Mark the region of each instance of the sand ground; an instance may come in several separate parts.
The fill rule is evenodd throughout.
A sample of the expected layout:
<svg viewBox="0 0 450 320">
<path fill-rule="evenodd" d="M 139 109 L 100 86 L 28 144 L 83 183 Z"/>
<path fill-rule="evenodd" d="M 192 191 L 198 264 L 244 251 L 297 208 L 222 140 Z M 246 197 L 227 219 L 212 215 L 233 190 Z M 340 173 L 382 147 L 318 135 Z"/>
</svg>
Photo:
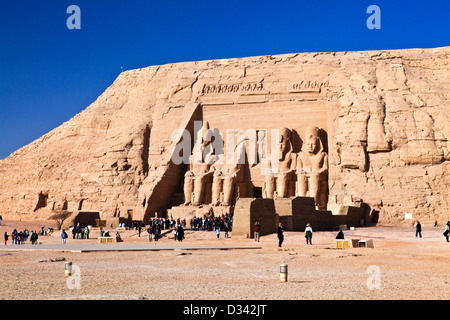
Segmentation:
<svg viewBox="0 0 450 320">
<path fill-rule="evenodd" d="M 444 227 L 423 227 L 422 238 L 415 238 L 415 228 L 381 226 L 360 228 L 344 231 L 346 239 L 373 239 L 374 248 L 359 248 L 337 249 L 335 243 L 336 232 L 314 232 L 313 244 L 307 246 L 302 232 L 285 232 L 285 240 L 280 250 L 276 234 L 261 237 L 261 241 L 257 244 L 253 239 L 233 238 L 225 239 L 223 231 L 217 240 L 215 232 L 187 231 L 185 240 L 181 243 L 174 241 L 171 235 L 165 237 L 157 244 L 149 242 L 145 231 L 140 238 L 134 230 L 120 231 L 125 243 L 140 243 L 155 246 L 160 244 L 181 245 L 255 246 L 262 249 L 226 250 L 181 250 L 132 252 L 99 252 L 79 253 L 40 250 L 20 251 L 9 242 L 4 246 L 3 235 L 6 231 L 9 235 L 14 228 L 34 230 L 44 226 L 51 226 L 50 222 L 22 222 L 5 220 L 0 227 L 2 238 L 0 256 L 0 299 L 40 300 L 44 299 L 57 300 L 73 299 L 82 300 L 137 300 L 141 299 L 158 300 L 332 300 L 405 300 L 409 299 L 432 300 L 450 300 L 450 243 L 446 243 L 442 233 Z M 80 272 L 77 278 L 68 284 L 64 273 L 65 261 L 72 261 Z M 40 236 L 39 241 L 44 244 L 61 242 L 60 232 L 47 236 Z M 91 234 L 91 239 L 68 239 L 68 243 L 95 243 L 100 231 L 94 230 Z M 288 283 L 280 283 L 279 268 L 285 262 L 288 266 Z"/>
</svg>

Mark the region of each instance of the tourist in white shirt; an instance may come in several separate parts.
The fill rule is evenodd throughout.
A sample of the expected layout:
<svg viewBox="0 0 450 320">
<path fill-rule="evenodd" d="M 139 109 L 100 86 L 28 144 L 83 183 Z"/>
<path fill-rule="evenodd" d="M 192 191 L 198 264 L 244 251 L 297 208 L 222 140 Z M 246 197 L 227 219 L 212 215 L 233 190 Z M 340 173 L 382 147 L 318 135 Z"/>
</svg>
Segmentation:
<svg viewBox="0 0 450 320">
<path fill-rule="evenodd" d="M 309 223 L 306 226 L 305 232 L 306 244 L 308 244 L 312 245 L 312 241 L 311 243 L 313 231 Z"/>
</svg>

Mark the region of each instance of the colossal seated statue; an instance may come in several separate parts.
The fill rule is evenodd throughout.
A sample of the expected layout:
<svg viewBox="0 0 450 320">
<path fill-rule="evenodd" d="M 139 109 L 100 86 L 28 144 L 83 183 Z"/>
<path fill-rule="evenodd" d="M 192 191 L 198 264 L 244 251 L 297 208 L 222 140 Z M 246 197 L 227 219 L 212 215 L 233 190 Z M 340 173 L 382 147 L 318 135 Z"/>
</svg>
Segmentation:
<svg viewBox="0 0 450 320">
<path fill-rule="evenodd" d="M 303 144 L 302 151 L 298 154 L 296 167 L 297 183 L 297 196 L 307 196 L 314 197 L 316 205 L 320 208 L 326 207 L 327 178 L 328 168 L 328 158 L 327 153 L 323 150 L 323 146 L 320 139 L 320 129 L 316 127 L 308 127 L 305 132 L 305 143 Z"/>
<path fill-rule="evenodd" d="M 211 140 L 212 129 L 210 130 L 207 121 L 199 133 L 199 136 L 194 146 L 193 153 L 190 157 L 189 168 L 185 175 L 184 190 L 185 201 L 183 205 L 191 205 L 198 206 L 210 201 L 207 194 L 211 196 L 211 204 L 216 206 L 221 205 L 228 206 L 232 204 L 236 183 L 243 181 L 243 173 L 242 164 L 223 164 L 223 155 L 215 155 L 216 151 L 212 145 Z M 243 144 L 238 148 L 241 153 L 245 153 L 245 148 Z"/>
<path fill-rule="evenodd" d="M 206 122 L 201 129 L 194 145 L 193 152 L 189 159 L 189 170 L 185 173 L 184 190 L 185 201 L 183 205 L 199 205 L 204 202 L 205 186 L 213 176 L 213 171 L 212 164 L 217 161 L 218 157 L 214 154 L 214 150 L 211 146 L 210 131 L 208 122 Z"/>
<path fill-rule="evenodd" d="M 293 180 L 293 174 L 296 164 L 296 155 L 293 151 L 292 136 L 292 132 L 287 128 L 279 128 L 279 137 L 276 150 L 278 157 L 274 159 L 270 156 L 268 157 L 267 168 L 265 175 L 265 187 L 264 189 L 265 197 L 272 199 L 276 196 L 279 197 L 290 197 L 289 185 Z"/>
<path fill-rule="evenodd" d="M 215 167 L 214 172 L 212 188 L 212 205 L 219 205 L 228 206 L 232 204 L 234 191 L 235 191 L 235 185 L 238 183 L 243 182 L 243 171 L 242 164 L 236 164 L 234 165 L 224 165 L 220 167 Z"/>
</svg>

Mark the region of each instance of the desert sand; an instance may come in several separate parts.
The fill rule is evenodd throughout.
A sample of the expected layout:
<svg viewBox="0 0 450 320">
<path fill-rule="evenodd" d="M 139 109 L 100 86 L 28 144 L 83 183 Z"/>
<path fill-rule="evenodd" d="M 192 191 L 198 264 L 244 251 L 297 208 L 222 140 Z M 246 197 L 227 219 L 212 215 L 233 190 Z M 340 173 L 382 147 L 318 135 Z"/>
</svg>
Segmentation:
<svg viewBox="0 0 450 320">
<path fill-rule="evenodd" d="M 376 226 L 344 231 L 346 239 L 373 239 L 374 248 L 355 248 L 337 249 L 335 243 L 336 232 L 314 232 L 312 245 L 307 246 L 302 232 L 285 232 L 285 240 L 280 250 L 276 234 L 261 237 L 260 243 L 250 239 L 232 237 L 225 240 L 223 231 L 217 240 L 215 232 L 193 231 L 187 230 L 184 242 L 176 242 L 170 233 L 157 243 L 150 242 L 145 231 L 139 238 L 136 230 L 119 231 L 125 244 L 139 243 L 150 246 L 175 245 L 234 247 L 261 247 L 252 249 L 218 250 L 178 250 L 111 252 L 91 252 L 83 253 L 39 250 L 49 243 L 61 243 L 60 232 L 56 231 L 51 235 L 38 237 L 42 245 L 13 246 L 9 240 L 7 247 L 1 241 L 0 264 L 0 300 L 65 300 L 69 299 L 84 300 L 303 300 L 405 300 L 409 299 L 446 300 L 450 298 L 450 243 L 446 243 L 442 234 L 444 227 L 423 227 L 422 238 L 415 238 L 415 227 Z M 1 238 L 6 231 L 9 235 L 14 228 L 33 230 L 53 225 L 48 222 L 22 222 L 5 220 L 0 227 Z M 66 261 L 70 261 L 80 268 L 79 288 L 68 288 L 64 271 Z M 91 239 L 68 239 L 66 243 L 95 244 L 100 230 L 94 230 L 91 234 Z M 288 264 L 288 283 L 280 282 L 279 268 L 282 263 Z M 369 273 L 374 267 L 380 271 L 379 275 Z"/>
</svg>

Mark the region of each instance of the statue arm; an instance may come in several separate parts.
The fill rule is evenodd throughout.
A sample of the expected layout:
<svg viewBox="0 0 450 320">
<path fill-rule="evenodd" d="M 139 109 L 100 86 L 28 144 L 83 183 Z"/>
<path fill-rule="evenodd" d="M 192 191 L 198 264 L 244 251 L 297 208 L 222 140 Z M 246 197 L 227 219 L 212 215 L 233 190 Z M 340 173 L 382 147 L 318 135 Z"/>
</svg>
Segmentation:
<svg viewBox="0 0 450 320">
<path fill-rule="evenodd" d="M 305 173 L 305 171 L 303 169 L 303 162 L 301 158 L 301 155 L 299 154 L 297 155 L 296 166 L 296 173 L 298 174 Z"/>
<path fill-rule="evenodd" d="M 295 172 L 297 167 L 297 157 L 298 157 L 296 153 L 292 153 L 294 154 L 291 154 L 291 163 L 290 167 L 289 172 Z"/>
<path fill-rule="evenodd" d="M 328 171 L 328 157 L 327 153 L 323 152 L 323 156 L 324 155 L 322 159 L 322 167 L 319 172 L 320 174 L 325 173 L 329 172 Z"/>
</svg>

